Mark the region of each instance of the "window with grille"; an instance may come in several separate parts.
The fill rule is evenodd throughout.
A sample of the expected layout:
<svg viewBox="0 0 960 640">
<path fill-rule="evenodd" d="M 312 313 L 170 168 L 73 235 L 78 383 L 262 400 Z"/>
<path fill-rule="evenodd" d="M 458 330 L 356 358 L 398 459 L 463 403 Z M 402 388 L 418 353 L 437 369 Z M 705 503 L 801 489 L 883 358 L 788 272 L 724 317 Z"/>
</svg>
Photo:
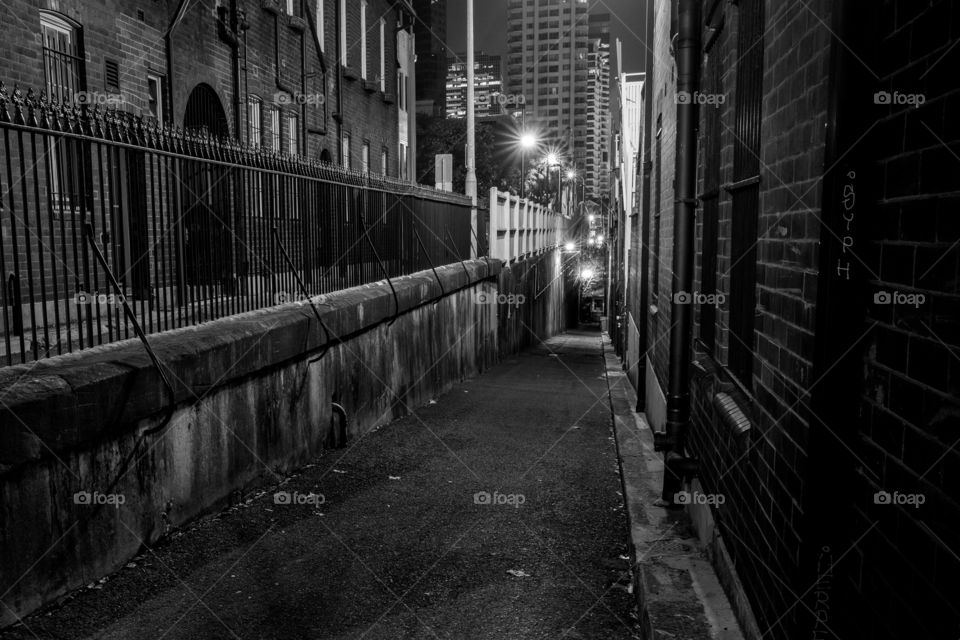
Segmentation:
<svg viewBox="0 0 960 640">
<path fill-rule="evenodd" d="M 700 196 L 701 210 L 700 293 L 709 296 L 716 293 L 717 273 L 717 257 L 719 222 L 719 191 L 721 158 L 720 137 L 720 109 L 714 105 L 706 105 L 700 108 L 703 116 L 700 162 L 700 169 L 703 182 L 703 192 Z M 699 329 L 700 338 L 712 351 L 715 343 L 717 308 L 714 303 L 702 303 L 699 309 L 700 318 Z M 708 95 L 722 93 L 723 89 L 720 79 L 720 59 L 718 51 L 708 53 L 704 73 L 703 92 Z"/>
<path fill-rule="evenodd" d="M 258 148 L 262 146 L 263 139 L 262 136 L 262 103 L 259 98 L 251 97 L 248 101 L 248 145 L 254 148 Z"/>
<path fill-rule="evenodd" d="M 350 159 L 351 151 L 351 139 L 350 134 L 344 133 L 342 138 L 341 151 L 341 165 L 346 169 L 350 169 L 351 165 Z"/>
<path fill-rule="evenodd" d="M 385 92 L 386 80 L 386 21 L 382 17 L 379 23 L 380 37 L 380 56 L 379 79 L 379 88 L 381 92 Z"/>
<path fill-rule="evenodd" d="M 295 115 L 288 115 L 287 118 L 287 151 L 289 155 L 296 156 L 300 154 L 299 137 L 299 118 Z"/>
<path fill-rule="evenodd" d="M 321 51 L 325 52 L 325 29 L 324 8 L 325 0 L 316 0 L 316 26 L 317 36 Z"/>
<path fill-rule="evenodd" d="M 83 71 L 83 53 L 79 29 L 59 16 L 46 12 L 41 12 L 42 57 L 43 61 L 46 93 L 51 101 L 63 104 L 88 104 L 92 102 L 87 95 L 81 95 L 85 90 Z M 50 137 L 46 143 L 46 163 L 51 200 L 57 208 L 74 206 L 77 202 L 81 185 L 80 171 L 82 166 L 80 143 L 74 140 L 57 141 Z"/>
<path fill-rule="evenodd" d="M 759 208 L 760 133 L 762 112 L 763 36 L 763 0 L 741 0 L 739 7 L 738 59 L 736 73 L 736 92 L 734 118 L 734 153 L 733 182 L 728 188 L 732 194 L 730 293 L 730 330 L 728 366 L 745 386 L 752 388 L 755 307 L 756 303 L 756 252 Z"/>
<path fill-rule="evenodd" d="M 270 117 L 271 125 L 270 129 L 271 143 L 271 150 L 275 152 L 279 152 L 281 148 L 281 123 L 279 110 L 273 109 L 270 112 Z"/>
<path fill-rule="evenodd" d="M 151 75 L 147 75 L 148 87 L 148 113 L 157 123 L 164 123 L 163 100 L 163 90 L 162 77 Z"/>
<path fill-rule="evenodd" d="M 341 64 L 345 67 L 348 66 L 348 48 L 347 15 L 347 4 L 346 0 L 340 0 L 339 32 Z"/>
<path fill-rule="evenodd" d="M 367 4 L 366 0 L 362 0 L 360 6 L 360 53 L 361 77 L 364 81 L 368 78 L 367 41 Z"/>
</svg>

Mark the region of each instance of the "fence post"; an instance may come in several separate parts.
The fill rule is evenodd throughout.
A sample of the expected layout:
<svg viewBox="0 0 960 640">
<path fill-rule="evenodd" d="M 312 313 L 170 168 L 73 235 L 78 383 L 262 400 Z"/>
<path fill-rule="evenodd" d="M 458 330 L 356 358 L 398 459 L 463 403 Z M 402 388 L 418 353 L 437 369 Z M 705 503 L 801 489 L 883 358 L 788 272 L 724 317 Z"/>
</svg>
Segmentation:
<svg viewBox="0 0 960 640">
<path fill-rule="evenodd" d="M 511 196 L 509 197 L 510 205 L 510 235 L 509 244 L 510 263 L 517 259 L 517 236 L 520 232 L 519 226 L 517 222 L 519 218 L 520 198 L 518 195 L 515 205 Z"/>
<path fill-rule="evenodd" d="M 500 242 L 498 237 L 498 233 L 500 226 L 499 215 L 500 217 L 499 193 L 496 187 L 492 187 L 489 192 L 489 209 L 488 232 L 488 239 L 487 243 L 489 256 L 496 259 L 500 259 Z"/>
</svg>

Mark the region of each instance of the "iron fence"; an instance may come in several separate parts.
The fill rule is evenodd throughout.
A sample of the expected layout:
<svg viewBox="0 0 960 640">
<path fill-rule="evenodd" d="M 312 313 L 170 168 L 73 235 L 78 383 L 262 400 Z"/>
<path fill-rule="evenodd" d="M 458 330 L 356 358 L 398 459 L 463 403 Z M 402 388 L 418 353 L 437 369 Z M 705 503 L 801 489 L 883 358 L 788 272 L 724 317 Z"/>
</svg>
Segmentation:
<svg viewBox="0 0 960 640">
<path fill-rule="evenodd" d="M 124 303 L 147 334 L 175 329 L 291 301 L 301 293 L 298 277 L 312 296 L 470 258 L 472 236 L 470 202 L 466 198 L 384 177 L 349 171 L 310 160 L 253 150 L 233 140 L 215 139 L 206 133 L 169 129 L 124 112 L 94 106 L 62 104 L 31 92 L 9 91 L 0 82 L 0 264 L 4 270 L 0 298 L 0 366 L 21 363 L 135 337 Z"/>
</svg>

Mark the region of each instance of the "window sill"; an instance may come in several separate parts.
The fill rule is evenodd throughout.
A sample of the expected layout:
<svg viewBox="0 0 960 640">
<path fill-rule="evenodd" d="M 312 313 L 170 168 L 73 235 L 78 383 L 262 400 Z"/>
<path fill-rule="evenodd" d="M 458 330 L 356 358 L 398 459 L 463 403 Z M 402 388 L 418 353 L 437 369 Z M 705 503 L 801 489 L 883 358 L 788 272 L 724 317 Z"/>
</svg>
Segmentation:
<svg viewBox="0 0 960 640">
<path fill-rule="evenodd" d="M 342 66 L 342 74 L 345 79 L 353 81 L 359 79 L 360 76 L 358 72 L 352 68 L 348 66 Z"/>
<path fill-rule="evenodd" d="M 307 28 L 307 24 L 305 20 L 301 17 L 289 15 L 288 18 L 288 25 L 291 30 L 299 34 L 301 34 L 305 32 Z"/>
</svg>

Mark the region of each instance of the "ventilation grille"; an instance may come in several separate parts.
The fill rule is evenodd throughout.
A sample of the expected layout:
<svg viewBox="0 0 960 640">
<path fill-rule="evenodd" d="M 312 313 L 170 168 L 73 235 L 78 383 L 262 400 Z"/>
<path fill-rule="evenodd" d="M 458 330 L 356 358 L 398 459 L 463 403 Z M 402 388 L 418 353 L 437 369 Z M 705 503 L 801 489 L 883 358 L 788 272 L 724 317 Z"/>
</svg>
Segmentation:
<svg viewBox="0 0 960 640">
<path fill-rule="evenodd" d="M 119 67 L 117 61 L 113 60 L 105 60 L 105 70 L 104 74 L 106 91 L 110 92 L 119 92 Z"/>
</svg>

